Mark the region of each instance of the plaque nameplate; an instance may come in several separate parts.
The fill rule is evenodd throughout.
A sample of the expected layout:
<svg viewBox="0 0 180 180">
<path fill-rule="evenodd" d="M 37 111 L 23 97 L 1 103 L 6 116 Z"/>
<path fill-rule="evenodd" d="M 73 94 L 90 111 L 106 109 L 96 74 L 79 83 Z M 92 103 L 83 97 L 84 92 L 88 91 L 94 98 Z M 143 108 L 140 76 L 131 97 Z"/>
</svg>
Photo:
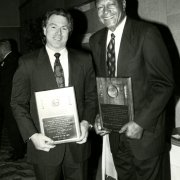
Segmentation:
<svg viewBox="0 0 180 180">
<path fill-rule="evenodd" d="M 124 124 L 128 123 L 129 121 L 133 121 L 134 118 L 133 103 L 132 89 L 131 78 L 104 78 L 98 77 L 96 78 L 97 84 L 98 98 L 99 106 L 99 110 L 102 128 L 107 130 L 112 131 L 118 132 Z"/>
<path fill-rule="evenodd" d="M 75 96 L 74 87 L 65 87 L 67 88 L 63 88 L 51 90 L 36 92 L 35 93 L 36 102 L 39 120 L 41 133 L 52 139 L 57 144 L 61 143 L 74 142 L 78 141 L 80 136 L 80 131 L 78 114 L 77 109 Z"/>
</svg>

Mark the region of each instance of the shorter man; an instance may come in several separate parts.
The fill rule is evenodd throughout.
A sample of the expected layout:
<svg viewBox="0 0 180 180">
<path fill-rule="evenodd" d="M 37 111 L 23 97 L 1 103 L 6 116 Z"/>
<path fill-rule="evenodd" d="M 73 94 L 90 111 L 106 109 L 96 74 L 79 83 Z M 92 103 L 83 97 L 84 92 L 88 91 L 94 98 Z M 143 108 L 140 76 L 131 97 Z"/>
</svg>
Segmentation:
<svg viewBox="0 0 180 180">
<path fill-rule="evenodd" d="M 66 44 L 69 36 L 72 30 L 72 20 L 69 13 L 62 9 L 56 9 L 46 13 L 45 17 L 42 24 L 44 34 L 46 38 L 46 45 L 41 49 L 22 57 L 19 62 L 19 67 L 14 77 L 11 103 L 14 114 L 24 140 L 28 142 L 28 159 L 34 166 L 36 176 L 38 180 L 59 180 L 61 175 L 61 169 L 63 172 L 64 179 L 81 180 L 87 180 L 87 160 L 90 155 L 90 144 L 88 140 L 88 131 L 90 123 L 93 123 L 96 107 L 96 89 L 95 76 L 90 55 L 82 52 L 66 48 Z M 76 97 L 80 123 L 81 135 L 79 142 L 55 145 L 52 139 L 40 133 L 40 129 L 37 112 L 34 93 L 38 91 L 42 91 L 55 89 L 66 86 L 74 86 Z M 64 77 L 62 81 L 57 82 L 54 73 L 54 65 L 58 57 L 61 60 L 57 62 L 62 66 Z"/>
</svg>

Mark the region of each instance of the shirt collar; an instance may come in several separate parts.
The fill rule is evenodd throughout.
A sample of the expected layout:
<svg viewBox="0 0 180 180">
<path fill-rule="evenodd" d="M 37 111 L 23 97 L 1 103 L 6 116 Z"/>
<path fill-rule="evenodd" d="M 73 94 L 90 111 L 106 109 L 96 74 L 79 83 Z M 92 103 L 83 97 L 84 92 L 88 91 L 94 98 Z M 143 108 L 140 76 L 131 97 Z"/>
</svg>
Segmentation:
<svg viewBox="0 0 180 180">
<path fill-rule="evenodd" d="M 127 17 L 126 15 L 125 17 L 122 21 L 117 27 L 113 33 L 110 29 L 109 31 L 108 29 L 108 34 L 114 33 L 113 34 L 115 35 L 116 38 L 121 30 L 122 31 L 124 28 Z"/>
<path fill-rule="evenodd" d="M 46 45 L 46 49 L 48 54 L 50 58 L 54 58 L 54 54 L 56 53 L 60 53 L 61 55 L 61 56 L 67 52 L 67 49 L 65 48 L 59 51 L 56 51 L 55 53 L 55 51 L 51 49 Z"/>
</svg>

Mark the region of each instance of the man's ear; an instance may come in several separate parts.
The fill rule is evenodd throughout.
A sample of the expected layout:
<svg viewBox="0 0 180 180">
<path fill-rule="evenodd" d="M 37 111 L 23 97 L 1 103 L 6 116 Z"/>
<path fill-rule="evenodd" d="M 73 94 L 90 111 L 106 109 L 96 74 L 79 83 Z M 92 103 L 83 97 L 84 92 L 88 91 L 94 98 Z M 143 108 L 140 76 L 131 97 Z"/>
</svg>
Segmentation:
<svg viewBox="0 0 180 180">
<path fill-rule="evenodd" d="M 43 33 L 46 37 L 46 29 L 47 28 L 43 27 Z"/>
</svg>

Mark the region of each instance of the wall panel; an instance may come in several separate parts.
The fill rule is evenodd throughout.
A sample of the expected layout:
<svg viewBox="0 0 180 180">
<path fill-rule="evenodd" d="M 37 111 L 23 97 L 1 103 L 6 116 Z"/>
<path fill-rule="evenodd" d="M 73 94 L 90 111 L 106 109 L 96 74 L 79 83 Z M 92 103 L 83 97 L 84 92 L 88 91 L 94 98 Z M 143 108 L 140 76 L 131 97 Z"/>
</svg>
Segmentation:
<svg viewBox="0 0 180 180">
<path fill-rule="evenodd" d="M 166 0 L 150 0 L 152 1 L 146 0 L 138 0 L 139 4 L 139 7 L 138 12 L 140 16 L 141 17 L 148 20 L 152 20 L 151 21 L 160 23 L 167 24 L 166 7 Z"/>
</svg>

